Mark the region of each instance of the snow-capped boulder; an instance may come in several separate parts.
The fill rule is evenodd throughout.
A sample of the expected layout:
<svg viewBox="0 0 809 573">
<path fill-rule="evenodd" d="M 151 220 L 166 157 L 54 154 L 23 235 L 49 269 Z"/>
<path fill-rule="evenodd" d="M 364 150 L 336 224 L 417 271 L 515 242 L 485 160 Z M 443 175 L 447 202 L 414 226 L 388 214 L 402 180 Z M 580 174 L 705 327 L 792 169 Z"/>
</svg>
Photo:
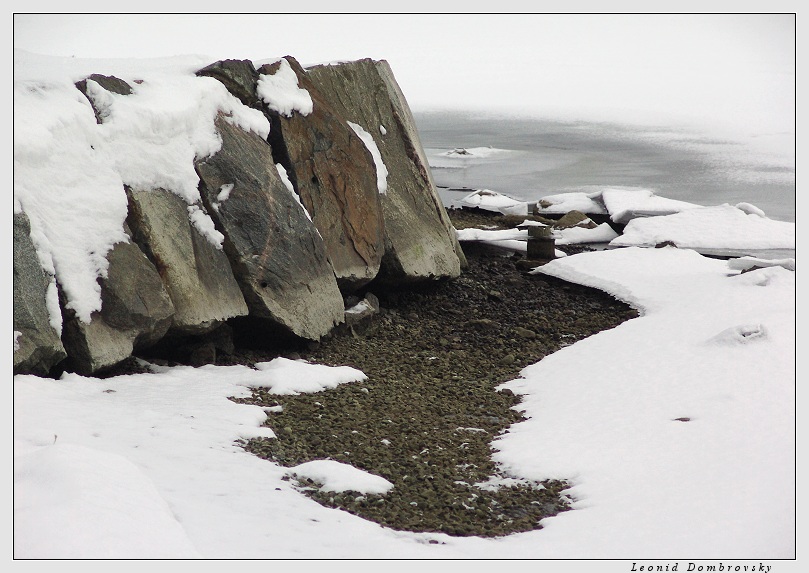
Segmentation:
<svg viewBox="0 0 809 573">
<path fill-rule="evenodd" d="M 323 238 L 342 292 L 352 292 L 376 277 L 385 250 L 383 221 L 379 195 L 385 192 L 385 166 L 376 164 L 372 152 L 363 141 L 359 127 L 350 125 L 346 119 L 319 90 L 294 58 L 287 57 L 259 68 L 258 94 L 263 100 L 264 110 L 271 122 L 269 138 L 275 160 L 283 166 L 293 187 Z M 294 98 L 302 98 L 299 105 Z"/>
<path fill-rule="evenodd" d="M 50 369 L 64 358 L 66 354 L 58 333 L 52 325 L 47 303 L 49 287 L 55 291 L 55 285 L 43 271 L 30 235 L 30 225 L 27 216 L 23 213 L 15 213 L 13 219 L 13 316 L 14 338 L 13 369 L 15 374 L 22 373 L 47 374 Z M 61 316 L 56 316 L 57 323 L 61 323 Z"/>
<path fill-rule="evenodd" d="M 437 193 L 411 111 L 387 61 L 364 60 L 307 68 L 308 76 L 317 88 L 347 120 L 360 126 L 372 137 L 388 172 L 386 192 L 380 195 L 385 229 L 385 251 L 379 275 L 380 281 L 396 283 L 414 282 L 459 276 L 466 261 L 444 207 Z"/>
<path fill-rule="evenodd" d="M 196 167 L 201 181 L 200 191 L 207 210 L 224 236 L 224 248 L 246 300 L 251 316 L 268 320 L 303 338 L 318 340 L 343 320 L 343 302 L 322 238 L 302 207 L 282 181 L 273 161 L 270 145 L 257 134 L 244 131 L 221 116 L 216 120 L 216 127 L 222 139 L 222 147 L 216 154 L 198 162 Z"/>
<path fill-rule="evenodd" d="M 27 298 L 15 290 L 15 372 L 43 374 L 63 367 L 86 375 L 108 368 L 166 337 L 202 337 L 231 318 L 248 315 L 267 328 L 317 341 L 344 320 L 343 296 L 374 280 L 396 285 L 458 276 L 466 261 L 437 192 L 409 108 L 386 62 L 367 60 L 307 72 L 291 57 L 257 68 L 248 60 L 222 60 L 199 70 L 196 77 L 160 69 L 153 75 L 122 71 L 120 77 L 97 74 L 57 82 L 15 81 L 15 186 L 15 213 L 27 215 L 31 230 L 23 233 L 33 246 L 25 256 L 15 237 L 15 272 L 37 271 L 17 281 Z M 54 342 L 42 349 L 37 337 Z"/>
<path fill-rule="evenodd" d="M 180 334 L 202 334 L 215 328 L 228 318 L 247 315 L 248 309 L 227 257 L 221 245 L 215 245 L 189 221 L 188 206 L 178 195 L 161 189 L 147 191 L 128 189 L 129 207 L 128 221 L 133 232 L 133 238 L 155 264 L 164 282 L 175 308 L 175 313 L 171 331 Z"/>
<path fill-rule="evenodd" d="M 166 333 L 171 325 L 174 313 L 174 307 L 157 270 L 138 246 L 131 242 L 119 242 L 106 255 L 109 265 L 106 277 L 99 279 L 102 305 L 100 311 L 93 311 L 87 324 L 62 302 L 62 312 L 64 319 L 62 339 L 67 352 L 70 369 L 83 374 L 89 374 L 116 365 L 130 356 L 136 349 L 149 347 L 159 341 Z"/>
<path fill-rule="evenodd" d="M 261 104 L 256 93 L 256 83 L 258 79 L 258 74 L 251 60 L 240 60 L 228 59 L 218 61 L 197 71 L 196 75 L 211 77 L 221 82 L 233 96 L 237 97 L 243 104 L 250 107 L 259 108 Z"/>
<path fill-rule="evenodd" d="M 597 225 L 592 219 L 580 211 L 572 210 L 556 221 L 553 226 L 558 229 L 561 229 L 573 227 L 581 227 L 591 229 L 596 227 Z"/>
</svg>

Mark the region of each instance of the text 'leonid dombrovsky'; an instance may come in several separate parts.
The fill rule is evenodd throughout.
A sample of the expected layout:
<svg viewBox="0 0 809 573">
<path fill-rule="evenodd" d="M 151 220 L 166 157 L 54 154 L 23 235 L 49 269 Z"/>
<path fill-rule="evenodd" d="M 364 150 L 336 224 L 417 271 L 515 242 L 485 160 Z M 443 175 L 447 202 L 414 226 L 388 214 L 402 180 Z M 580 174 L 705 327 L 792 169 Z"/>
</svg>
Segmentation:
<svg viewBox="0 0 809 573">
<path fill-rule="evenodd" d="M 675 572 L 679 571 L 700 573 L 715 572 L 721 573 L 750 572 L 767 572 L 771 571 L 771 566 L 760 562 L 756 564 L 727 564 L 720 562 L 717 564 L 702 564 L 694 562 L 689 562 L 680 570 L 681 562 L 670 563 L 663 565 L 658 564 L 654 565 L 633 562 L 631 572 Z"/>
</svg>

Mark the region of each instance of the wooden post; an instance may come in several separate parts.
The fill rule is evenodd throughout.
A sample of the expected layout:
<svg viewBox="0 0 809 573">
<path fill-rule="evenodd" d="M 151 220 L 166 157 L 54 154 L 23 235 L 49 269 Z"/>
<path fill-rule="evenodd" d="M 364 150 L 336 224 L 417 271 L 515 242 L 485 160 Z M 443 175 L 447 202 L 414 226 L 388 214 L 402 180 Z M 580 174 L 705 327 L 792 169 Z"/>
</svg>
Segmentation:
<svg viewBox="0 0 809 573">
<path fill-rule="evenodd" d="M 551 226 L 528 226 L 527 258 L 531 260 L 551 260 L 555 258 L 555 239 L 551 236 Z"/>
</svg>

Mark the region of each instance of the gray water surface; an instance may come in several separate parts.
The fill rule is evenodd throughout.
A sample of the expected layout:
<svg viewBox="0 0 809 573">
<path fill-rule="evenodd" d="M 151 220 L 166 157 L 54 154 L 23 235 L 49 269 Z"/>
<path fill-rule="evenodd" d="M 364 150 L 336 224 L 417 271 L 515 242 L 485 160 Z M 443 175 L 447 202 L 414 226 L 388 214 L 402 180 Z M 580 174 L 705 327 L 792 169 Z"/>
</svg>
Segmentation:
<svg viewBox="0 0 809 573">
<path fill-rule="evenodd" d="M 667 126 L 641 127 L 601 123 L 482 117 L 460 112 L 421 112 L 414 115 L 439 193 L 447 206 L 467 193 L 452 188 L 491 189 L 524 201 L 534 201 L 546 195 L 575 191 L 593 191 L 607 187 L 631 187 L 649 189 L 661 196 L 707 206 L 747 202 L 759 207 L 772 219 L 795 222 L 795 166 L 752 155 L 739 143 L 686 132 Z M 506 150 L 485 158 L 447 158 L 443 154 L 452 149 L 488 147 Z"/>
</svg>

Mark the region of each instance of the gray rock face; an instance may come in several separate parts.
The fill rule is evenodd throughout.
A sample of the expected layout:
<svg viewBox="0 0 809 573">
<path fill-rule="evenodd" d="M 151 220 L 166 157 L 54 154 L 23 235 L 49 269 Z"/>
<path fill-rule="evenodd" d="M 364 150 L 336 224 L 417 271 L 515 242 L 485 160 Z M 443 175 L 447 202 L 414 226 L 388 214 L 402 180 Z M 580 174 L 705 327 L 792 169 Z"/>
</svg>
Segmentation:
<svg viewBox="0 0 809 573">
<path fill-rule="evenodd" d="M 458 276 L 466 261 L 444 207 L 437 193 L 411 112 L 387 62 L 365 59 L 336 65 L 317 66 L 307 69 L 309 78 L 347 120 L 360 125 L 374 138 L 388 172 L 387 191 L 381 198 L 385 230 L 385 251 L 379 275 L 381 282 L 403 283 Z"/>
<path fill-rule="evenodd" d="M 129 205 L 128 223 L 133 232 L 133 238 L 154 264 L 164 283 L 175 309 L 175 313 L 171 330 L 171 334 L 200 334 L 210 331 L 229 318 L 248 314 L 248 309 L 223 249 L 218 248 L 190 223 L 186 203 L 179 196 L 164 190 L 147 191 L 128 189 Z"/>
<path fill-rule="evenodd" d="M 15 334 L 15 346 L 13 356 L 13 374 L 47 374 L 50 369 L 67 356 L 58 334 L 50 324 L 50 319 L 46 301 L 47 291 L 50 281 L 41 267 L 30 234 L 30 226 L 28 218 L 24 213 L 15 213 L 13 225 L 13 323 Z"/>
<path fill-rule="evenodd" d="M 135 243 L 116 243 L 107 256 L 109 265 L 107 278 L 98 280 L 101 286 L 102 309 L 91 314 L 91 321 L 88 325 L 79 320 L 74 313 L 63 306 L 64 325 L 62 339 L 68 354 L 71 369 L 86 375 L 114 365 L 129 357 L 135 349 L 143 348 L 153 345 L 165 335 L 172 322 L 174 307 L 156 269 Z"/>
<path fill-rule="evenodd" d="M 197 163 L 197 170 L 201 180 L 201 193 L 208 211 L 225 237 L 224 247 L 249 309 L 251 316 L 269 320 L 304 338 L 318 340 L 343 320 L 343 302 L 322 238 L 297 201 L 281 180 L 273 162 L 270 146 L 258 135 L 244 131 L 219 117 L 215 123 L 223 141 L 221 150 L 213 156 Z M 221 192 L 229 189 L 228 199 L 222 199 Z"/>
<path fill-rule="evenodd" d="M 587 228 L 594 228 L 598 225 L 587 216 L 579 211 L 574 210 L 569 212 L 553 223 L 554 227 L 559 228 L 568 228 L 578 226 L 583 226 L 582 223 L 587 222 L 584 226 Z"/>
<path fill-rule="evenodd" d="M 288 56 L 285 60 L 297 77 L 299 87 L 308 91 L 313 103 L 312 112 L 304 115 L 295 110 L 288 116 L 264 107 L 265 114 L 270 118 L 272 127 L 269 138 L 275 159 L 283 164 L 296 190 L 322 236 L 340 287 L 343 292 L 353 292 L 377 276 L 385 249 L 383 218 L 374 160 L 362 140 L 347 123 L 346 119 L 317 88 L 295 59 Z M 258 74 L 275 75 L 283 62 L 259 67 Z"/>
<path fill-rule="evenodd" d="M 261 104 L 256 95 L 256 85 L 258 74 L 250 60 L 237 60 L 230 59 L 218 61 L 196 72 L 198 76 L 211 77 L 220 81 L 230 93 L 239 99 L 243 104 L 257 109 L 261 109 Z"/>
</svg>

